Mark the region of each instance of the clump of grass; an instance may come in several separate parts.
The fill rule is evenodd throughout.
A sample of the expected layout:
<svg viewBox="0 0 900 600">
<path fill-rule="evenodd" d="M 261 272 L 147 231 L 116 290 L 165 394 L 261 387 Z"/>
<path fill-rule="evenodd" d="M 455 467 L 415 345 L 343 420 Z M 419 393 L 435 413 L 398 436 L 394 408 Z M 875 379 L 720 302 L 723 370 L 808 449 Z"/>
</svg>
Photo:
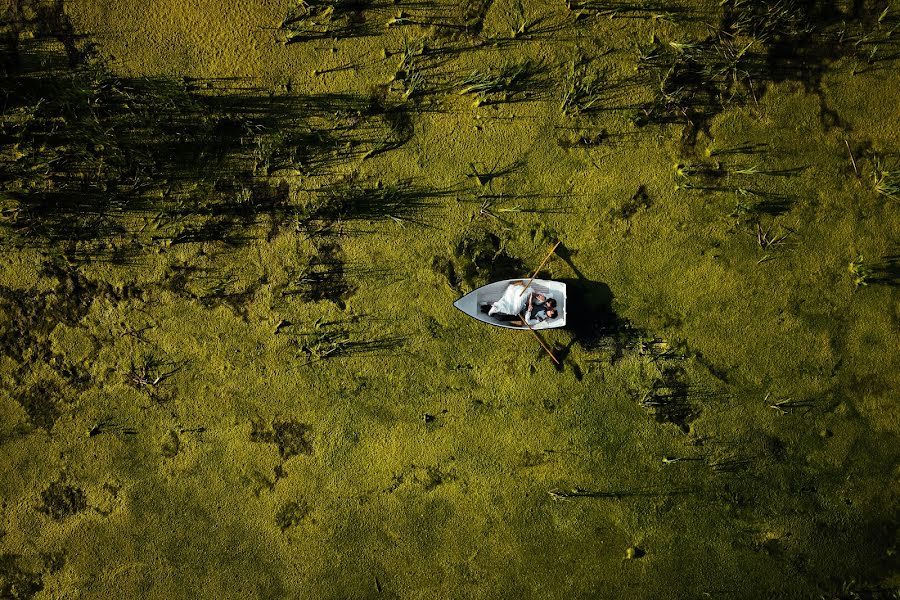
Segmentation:
<svg viewBox="0 0 900 600">
<path fill-rule="evenodd" d="M 371 3 L 367 0 L 296 0 L 279 27 L 284 33 L 282 43 L 287 44 L 298 41 L 331 37 L 336 38 L 362 34 L 366 27 L 353 15 L 369 7 Z"/>
<path fill-rule="evenodd" d="M 733 35 L 749 37 L 764 42 L 790 37 L 797 37 L 809 33 L 814 29 L 809 16 L 801 5 L 792 0 L 724 0 L 720 3 L 726 8 L 728 30 Z"/>
<path fill-rule="evenodd" d="M 510 31 L 511 37 L 515 38 L 527 34 L 529 28 L 532 23 L 528 18 L 521 0 L 516 0 L 510 11 L 507 12 L 506 19 Z"/>
<path fill-rule="evenodd" d="M 152 353 L 147 353 L 137 359 L 131 358 L 129 369 L 125 372 L 125 379 L 128 384 L 137 389 L 145 392 L 152 398 L 158 399 L 159 387 L 167 380 L 174 376 L 184 367 L 184 363 L 176 363 L 162 359 Z"/>
<path fill-rule="evenodd" d="M 505 64 L 497 71 L 492 72 L 476 70 L 462 80 L 459 84 L 459 95 L 471 95 L 475 97 L 474 105 L 479 106 L 492 98 L 499 97 L 506 101 L 512 94 L 523 91 L 525 85 L 536 65 L 528 58 L 517 63 Z"/>
<path fill-rule="evenodd" d="M 412 42 L 405 38 L 401 51 L 401 60 L 391 82 L 399 87 L 404 100 L 412 99 L 422 95 L 427 83 L 421 69 L 421 58 L 425 52 L 425 40 L 420 40 Z"/>
<path fill-rule="evenodd" d="M 673 163 L 673 169 L 677 176 L 685 178 L 692 177 L 699 177 L 709 179 L 719 178 L 727 174 L 725 170 L 721 168 L 718 162 L 713 165 L 708 165 L 700 163 L 679 163 Z"/>
<path fill-rule="evenodd" d="M 299 344 L 300 350 L 309 357 L 308 363 L 315 362 L 329 358 L 347 355 L 353 343 L 347 331 L 341 328 L 329 329 L 324 327 L 320 319 L 315 323 L 313 331 L 302 335 L 302 340 Z"/>
<path fill-rule="evenodd" d="M 560 107 L 563 114 L 567 116 L 572 116 L 590 112 L 599 108 L 605 97 L 608 86 L 605 75 L 598 72 L 588 74 L 583 67 L 577 66 L 572 62 L 565 84 L 565 89 Z"/>
<path fill-rule="evenodd" d="M 380 221 L 389 220 L 396 223 L 417 222 L 415 214 L 426 206 L 427 191 L 415 187 L 408 181 L 368 186 L 353 180 L 348 181 L 322 189 L 318 194 L 317 202 L 311 207 L 302 223 L 308 225 L 314 221 L 333 221 L 337 222 L 360 221 Z"/>
<path fill-rule="evenodd" d="M 872 270 L 865 263 L 863 255 L 860 254 L 848 264 L 848 270 L 855 288 L 857 288 L 868 285 L 869 280 L 872 274 Z"/>
<path fill-rule="evenodd" d="M 392 82 L 398 84 L 405 101 L 422 95 L 427 83 L 421 69 L 421 60 L 426 51 L 425 40 L 421 39 L 412 43 L 408 38 L 404 38 L 403 45 L 400 52 L 401 60 Z"/>
<path fill-rule="evenodd" d="M 880 194 L 890 198 L 895 199 L 900 195 L 900 170 L 892 170 L 886 167 L 882 159 L 876 156 L 874 160 L 873 186 L 875 191 Z"/>
<path fill-rule="evenodd" d="M 682 7 L 676 7 L 672 3 L 634 2 L 615 0 L 567 0 L 566 5 L 568 9 L 580 12 L 587 12 L 612 19 L 618 18 L 645 19 L 653 21 L 665 21 L 673 23 L 687 22 L 696 16 Z"/>
<path fill-rule="evenodd" d="M 331 358 L 346 357 L 353 355 L 391 351 L 400 344 L 401 340 L 397 338 L 361 339 L 359 332 L 354 332 L 347 322 L 326 322 L 320 317 L 314 324 L 312 329 L 300 334 L 295 343 L 307 360 L 298 366 L 303 366 Z"/>
<path fill-rule="evenodd" d="M 764 229 L 758 222 L 756 225 L 756 237 L 757 245 L 764 251 L 774 250 L 785 244 L 792 233 L 790 230 L 774 231 L 772 225 Z"/>
<path fill-rule="evenodd" d="M 732 211 L 729 215 L 731 217 L 740 220 L 745 219 L 755 212 L 755 207 L 752 202 L 748 201 L 745 197 L 738 197 L 738 198 Z"/>
</svg>

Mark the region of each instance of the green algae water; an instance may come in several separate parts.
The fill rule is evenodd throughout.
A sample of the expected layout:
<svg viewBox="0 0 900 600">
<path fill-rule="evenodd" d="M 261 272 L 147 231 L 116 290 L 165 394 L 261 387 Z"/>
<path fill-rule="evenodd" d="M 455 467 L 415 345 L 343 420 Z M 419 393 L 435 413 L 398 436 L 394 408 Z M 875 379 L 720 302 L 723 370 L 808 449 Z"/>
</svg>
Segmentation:
<svg viewBox="0 0 900 600">
<path fill-rule="evenodd" d="M 900 596 L 897 550 L 900 302 L 900 6 L 896 1 L 741 0 L 677 2 L 479 0 L 473 3 L 360 1 L 12 0 L 2 12 L 3 104 L 0 152 L 0 598 L 767 598 L 886 599 Z M 528 277 L 558 240 L 539 277 L 567 282 L 568 327 L 539 333 L 562 364 L 555 366 L 530 333 L 487 327 L 453 308 L 452 301 L 490 280 Z"/>
</svg>

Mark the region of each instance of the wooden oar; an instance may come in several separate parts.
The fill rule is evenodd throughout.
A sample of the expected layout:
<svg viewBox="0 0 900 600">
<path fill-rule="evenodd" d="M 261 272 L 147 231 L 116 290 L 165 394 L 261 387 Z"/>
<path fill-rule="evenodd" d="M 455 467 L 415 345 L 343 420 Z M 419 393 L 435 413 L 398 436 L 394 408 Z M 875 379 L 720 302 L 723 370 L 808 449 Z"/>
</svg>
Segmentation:
<svg viewBox="0 0 900 600">
<path fill-rule="evenodd" d="M 553 254 L 558 246 L 560 245 L 561 241 L 557 241 L 556 243 L 547 255 L 540 264 L 533 274 L 531 278 L 523 289 L 519 295 L 520 297 L 531 284 L 540 270 Z"/>
<path fill-rule="evenodd" d="M 537 333 L 530 325 L 527 320 L 523 312 L 520 316 L 523 322 L 534 335 L 542 347 L 552 359 L 557 366 L 561 364 L 548 347 L 546 346 Z"/>
</svg>

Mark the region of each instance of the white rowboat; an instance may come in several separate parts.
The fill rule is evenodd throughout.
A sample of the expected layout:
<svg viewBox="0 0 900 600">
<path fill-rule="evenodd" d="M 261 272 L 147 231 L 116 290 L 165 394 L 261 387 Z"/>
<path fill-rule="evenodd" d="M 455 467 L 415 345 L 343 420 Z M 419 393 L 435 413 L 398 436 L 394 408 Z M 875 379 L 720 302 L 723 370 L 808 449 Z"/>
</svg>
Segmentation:
<svg viewBox="0 0 900 600">
<path fill-rule="evenodd" d="M 501 321 L 481 311 L 482 306 L 491 304 L 501 298 L 509 285 L 514 282 L 524 284 L 528 281 L 520 279 L 509 279 L 490 283 L 476 289 L 454 302 L 454 306 L 466 314 L 482 322 L 502 328 L 528 330 L 524 324 L 520 326 L 514 325 L 507 321 Z M 531 286 L 536 292 L 556 300 L 558 316 L 533 325 L 532 329 L 537 330 L 563 327 L 566 323 L 567 312 L 566 291 L 566 284 L 558 281 L 534 279 Z"/>
</svg>

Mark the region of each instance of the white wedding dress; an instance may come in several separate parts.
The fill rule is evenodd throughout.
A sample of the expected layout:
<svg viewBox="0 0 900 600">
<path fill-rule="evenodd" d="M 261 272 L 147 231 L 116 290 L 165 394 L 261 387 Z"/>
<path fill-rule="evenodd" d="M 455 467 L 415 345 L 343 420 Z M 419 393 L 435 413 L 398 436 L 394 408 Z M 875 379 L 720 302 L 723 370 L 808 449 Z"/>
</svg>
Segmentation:
<svg viewBox="0 0 900 600">
<path fill-rule="evenodd" d="M 499 313 L 509 315 L 521 315 L 527 306 L 529 295 L 533 293 L 537 293 L 535 289 L 531 287 L 526 288 L 523 293 L 523 284 L 510 284 L 504 292 L 503 296 L 498 300 L 492 304 L 488 314 L 493 315 Z M 539 315 L 533 315 L 529 312 L 524 316 L 529 325 L 534 325 L 540 322 L 542 319 L 533 318 Z M 539 311 L 540 314 L 545 311 Z"/>
</svg>

